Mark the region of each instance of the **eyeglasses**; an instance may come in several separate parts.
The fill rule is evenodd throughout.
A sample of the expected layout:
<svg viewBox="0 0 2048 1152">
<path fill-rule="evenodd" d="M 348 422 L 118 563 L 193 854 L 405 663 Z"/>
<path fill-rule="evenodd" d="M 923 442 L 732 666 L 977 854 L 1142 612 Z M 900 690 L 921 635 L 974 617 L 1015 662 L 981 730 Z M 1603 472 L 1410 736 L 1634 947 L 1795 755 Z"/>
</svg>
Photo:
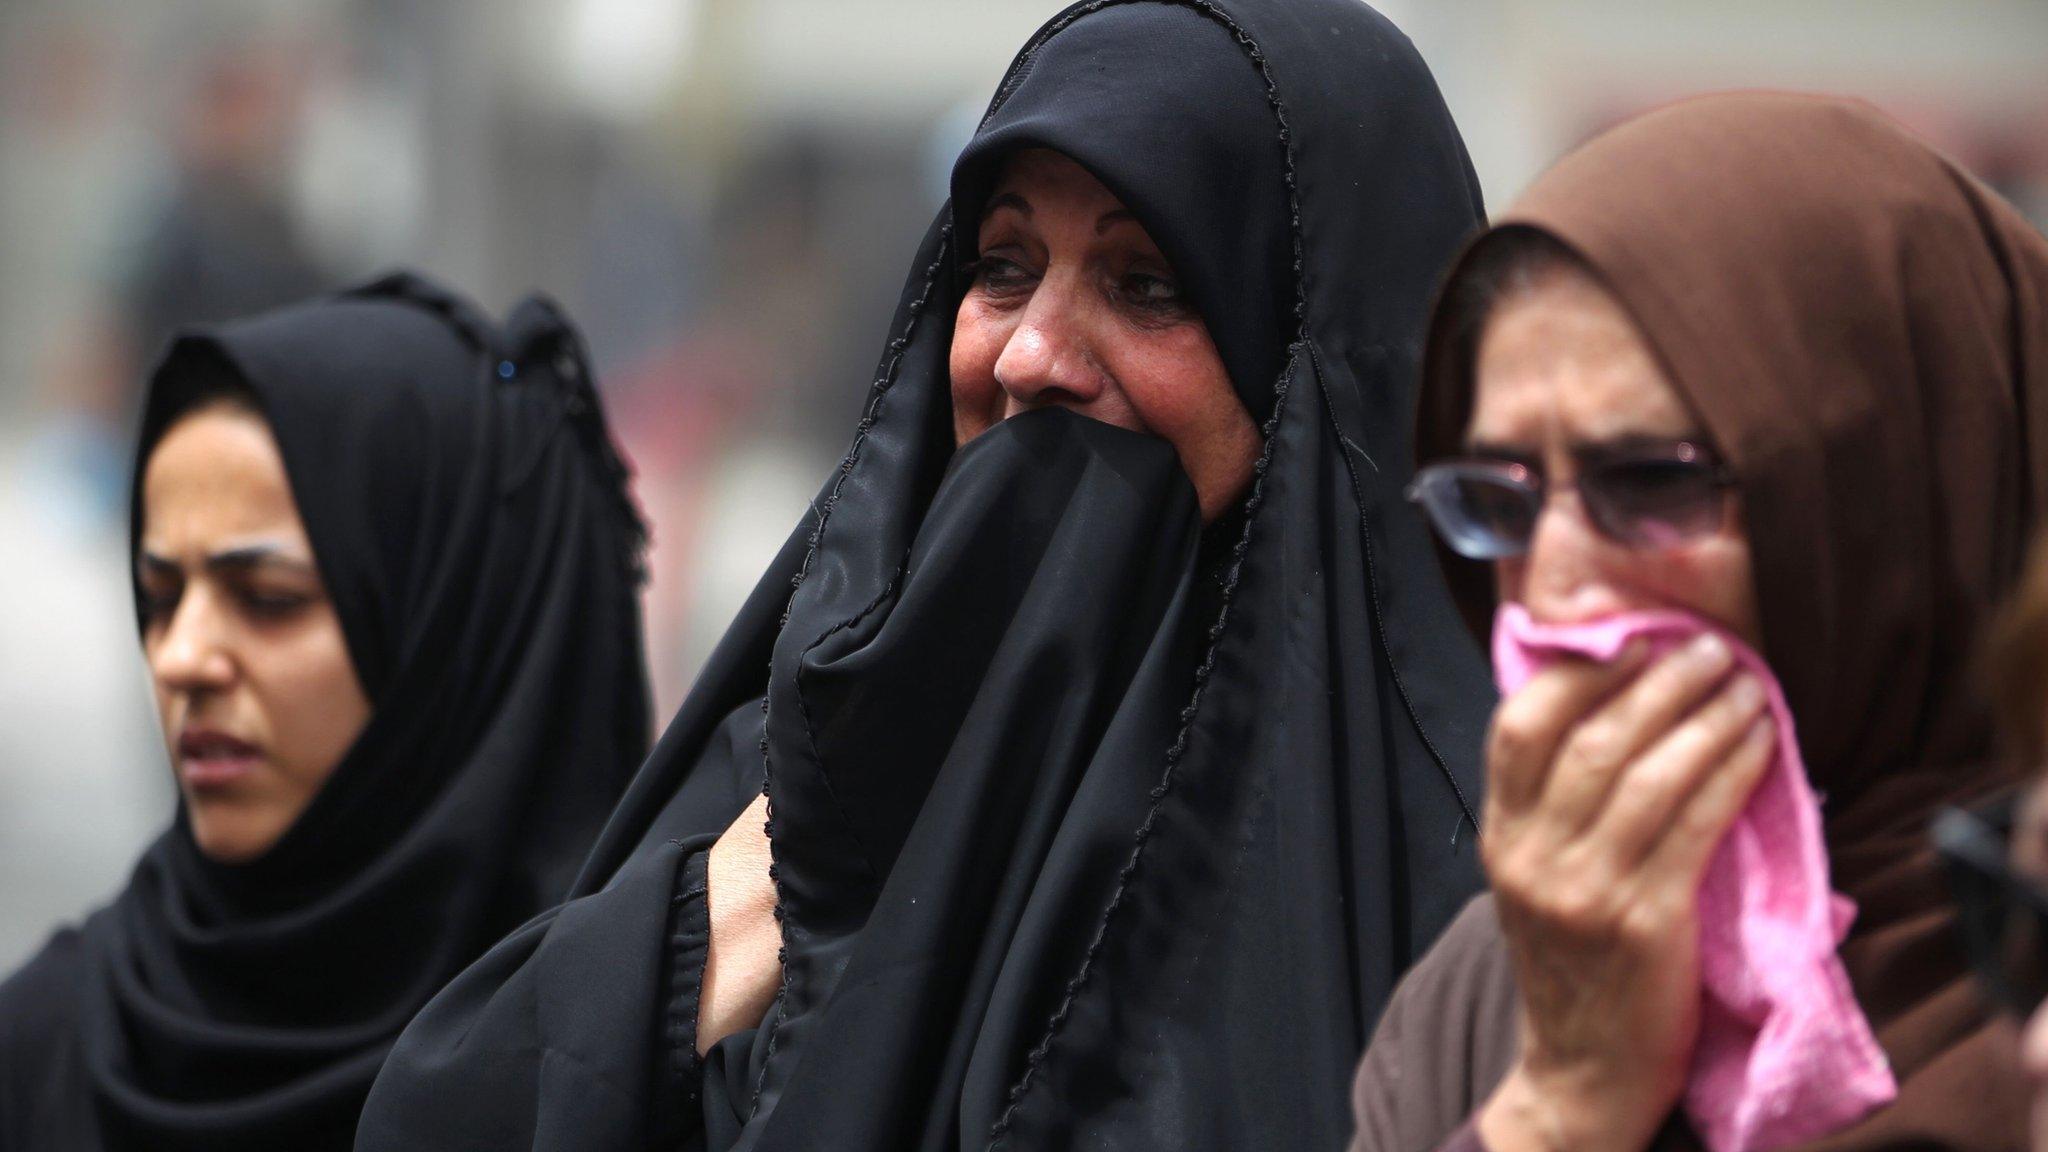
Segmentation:
<svg viewBox="0 0 2048 1152">
<path fill-rule="evenodd" d="M 2048 997 L 2048 887 L 2013 870 L 2010 857 L 2014 799 L 2008 799 L 1981 811 L 1949 809 L 1937 819 L 1932 830 L 1936 849 L 1948 865 L 1965 942 L 1980 979 L 1999 1005 L 2024 1020 Z"/>
<path fill-rule="evenodd" d="M 1683 440 L 1643 444 L 1582 446 L 1572 452 L 1579 477 L 1574 485 L 1549 485 L 1533 466 L 1507 459 L 1468 458 L 1446 461 L 1420 469 L 1407 491 L 1408 498 L 1422 507 L 1446 545 L 1463 557 L 1486 561 L 1527 554 L 1549 487 L 1576 491 L 1594 528 L 1607 538 L 1634 548 L 1662 548 L 1717 531 L 1725 521 L 1727 493 L 1735 478 L 1708 447 Z"/>
</svg>

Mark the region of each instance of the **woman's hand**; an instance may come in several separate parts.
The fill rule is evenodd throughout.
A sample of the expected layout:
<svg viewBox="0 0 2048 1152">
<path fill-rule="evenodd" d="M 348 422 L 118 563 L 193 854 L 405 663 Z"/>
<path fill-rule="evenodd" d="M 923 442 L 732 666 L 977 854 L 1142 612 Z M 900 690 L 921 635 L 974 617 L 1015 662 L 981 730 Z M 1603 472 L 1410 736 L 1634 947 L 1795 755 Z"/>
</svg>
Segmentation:
<svg viewBox="0 0 2048 1152">
<path fill-rule="evenodd" d="M 712 846 L 707 859 L 707 900 L 711 935 L 700 992 L 696 1045 L 700 1056 L 729 1034 L 758 1026 L 779 989 L 781 978 L 779 952 L 783 940 L 774 913 L 778 896 L 769 873 L 771 858 L 766 832 L 767 796 L 762 796 L 749 806 Z"/>
<path fill-rule="evenodd" d="M 1725 640 L 1707 634 L 1675 650 L 1646 668 L 1640 646 L 1607 666 L 1572 659 L 1546 669 L 1500 706 L 1488 741 L 1489 791 L 1482 849 L 1522 1000 L 1522 1048 L 1517 1063 L 1480 1112 L 1479 1130 L 1492 1152 L 1641 1152 L 1682 1094 L 1698 1029 L 1699 999 L 1697 889 L 1708 862 L 1770 761 L 1774 738 L 1763 686 L 1749 674 L 1728 675 L 1734 661 Z"/>
</svg>

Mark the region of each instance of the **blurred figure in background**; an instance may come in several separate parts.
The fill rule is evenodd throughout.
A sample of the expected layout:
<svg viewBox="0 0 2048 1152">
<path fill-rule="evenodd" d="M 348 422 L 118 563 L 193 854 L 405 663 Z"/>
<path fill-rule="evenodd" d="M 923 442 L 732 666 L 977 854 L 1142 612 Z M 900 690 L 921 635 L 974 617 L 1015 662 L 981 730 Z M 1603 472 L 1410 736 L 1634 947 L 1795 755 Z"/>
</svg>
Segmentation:
<svg viewBox="0 0 2048 1152">
<path fill-rule="evenodd" d="M 61 347 L 51 397 L 71 418 L 70 474 L 108 513 L 118 509 L 127 461 L 121 451 L 130 442 L 139 413 L 136 383 L 174 329 L 224 321 L 308 297 L 333 283 L 306 243 L 288 201 L 288 180 L 308 59 L 305 48 L 286 41 L 253 38 L 229 41 L 191 62 L 167 115 L 165 172 L 137 207 L 133 240 L 119 247 L 109 297 Z"/>
<path fill-rule="evenodd" d="M 196 62 L 188 91 L 178 102 L 171 126 L 171 182 L 147 227 L 120 294 L 126 341 L 138 361 L 151 359 L 174 330 L 241 317 L 312 295 L 330 282 L 305 241 L 288 199 L 290 149 L 299 117 L 299 98 L 308 63 L 306 49 L 278 41 L 253 40 L 224 47 Z"/>
<path fill-rule="evenodd" d="M 1418 425 L 1419 495 L 1459 560 L 1468 616 L 1495 621 L 1496 670 L 1509 693 L 1493 719 L 1483 852 L 1491 885 L 1401 984 L 1357 1081 L 1360 1152 L 1806 1148 L 2012 1150 L 2023 1141 L 2017 1070 L 1968 974 L 1926 837 L 1935 811 L 1993 791 L 2009 778 L 1988 762 L 1991 727 L 1966 675 L 1971 640 L 2017 577 L 2025 542 L 2048 504 L 2048 240 L 1982 185 L 1870 108 L 1845 100 L 1753 93 L 1685 100 L 1607 132 L 1553 167 L 1455 265 L 1433 322 Z"/>
<path fill-rule="evenodd" d="M 646 747 L 650 723 L 637 608 L 644 534 L 605 424 L 579 335 L 551 303 L 529 300 L 500 329 L 464 301 L 417 277 L 395 276 L 350 293 L 180 335 L 151 379 L 137 456 L 131 527 L 134 603 L 179 800 L 174 819 L 111 904 L 63 931 L 0 988 L 0 1149 L 348 1149 L 368 1085 L 401 1027 L 438 987 L 503 933 L 561 896 Z"/>
</svg>

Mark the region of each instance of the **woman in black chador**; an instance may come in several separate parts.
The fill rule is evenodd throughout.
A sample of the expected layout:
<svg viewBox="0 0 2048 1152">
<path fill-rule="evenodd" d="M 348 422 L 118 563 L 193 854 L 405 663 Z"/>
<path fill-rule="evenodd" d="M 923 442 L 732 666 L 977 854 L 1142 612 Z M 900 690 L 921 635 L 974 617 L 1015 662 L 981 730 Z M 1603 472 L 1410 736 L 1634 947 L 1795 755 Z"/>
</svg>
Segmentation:
<svg viewBox="0 0 2048 1152">
<path fill-rule="evenodd" d="M 176 816 L 111 903 L 53 940 L 0 988 L 0 1147 L 4 1152 L 347 1149 L 376 1071 L 404 1025 L 439 988 L 519 923 L 560 900 L 647 747 L 647 690 L 639 640 L 638 577 L 644 537 L 585 368 L 580 338 L 551 304 L 530 300 L 501 328 L 429 282 L 397 275 L 362 289 L 180 336 L 151 378 L 135 475 L 132 547 L 139 628 L 180 794 Z"/>
<path fill-rule="evenodd" d="M 1347 1078 L 1394 980 L 1479 885 L 1470 824 L 1491 687 L 1440 583 L 1429 539 L 1401 501 L 1417 346 L 1434 277 L 1481 214 L 1458 135 L 1424 66 L 1401 34 L 1356 0 L 1093 1 L 1055 18 L 1021 52 L 954 173 L 953 197 L 921 247 L 847 455 L 760 584 L 627 796 L 564 908 L 526 925 L 450 986 L 402 1037 L 367 1104 L 358 1149 L 579 1149 L 1340 1148 L 1348 1134 Z M 765 790 L 773 871 L 756 862 Z"/>
</svg>

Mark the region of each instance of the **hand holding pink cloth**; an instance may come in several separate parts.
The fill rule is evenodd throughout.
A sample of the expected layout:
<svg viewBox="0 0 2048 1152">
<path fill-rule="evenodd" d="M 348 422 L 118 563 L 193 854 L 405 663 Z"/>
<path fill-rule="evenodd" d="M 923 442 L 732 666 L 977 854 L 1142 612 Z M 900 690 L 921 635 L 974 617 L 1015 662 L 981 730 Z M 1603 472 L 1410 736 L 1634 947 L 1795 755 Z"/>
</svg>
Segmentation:
<svg viewBox="0 0 2048 1152">
<path fill-rule="evenodd" d="M 1506 604 L 1497 615 L 1493 639 L 1494 674 L 1504 696 L 1565 654 L 1612 661 L 1630 641 L 1643 637 L 1658 655 L 1705 631 L 1719 631 L 1729 643 L 1738 665 L 1764 683 L 1777 732 L 1775 759 L 1709 864 L 1698 895 L 1702 1020 L 1683 1103 L 1689 1119 L 1712 1152 L 1767 1152 L 1836 1132 L 1897 1096 L 1896 1079 L 1858 1004 L 1836 951 L 1856 913 L 1852 902 L 1832 892 L 1817 799 L 1808 779 L 1782 690 L 1763 659 L 1734 637 L 1699 618 L 1679 612 L 1629 613 L 1571 626 L 1537 624 L 1519 604 Z"/>
</svg>

